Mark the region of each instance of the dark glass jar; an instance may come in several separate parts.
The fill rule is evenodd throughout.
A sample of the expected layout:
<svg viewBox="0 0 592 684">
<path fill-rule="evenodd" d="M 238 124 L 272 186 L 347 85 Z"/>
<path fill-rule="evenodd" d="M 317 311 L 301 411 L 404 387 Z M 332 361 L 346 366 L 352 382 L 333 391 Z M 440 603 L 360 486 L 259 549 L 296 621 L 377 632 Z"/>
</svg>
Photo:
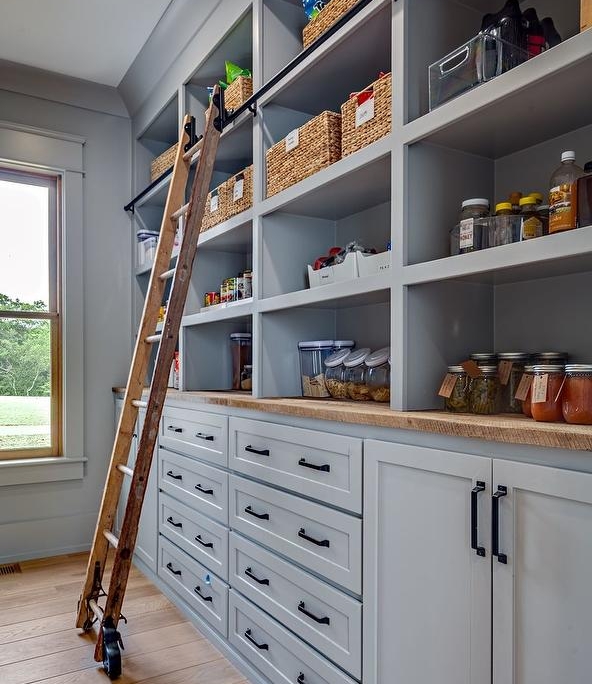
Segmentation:
<svg viewBox="0 0 592 684">
<path fill-rule="evenodd" d="M 512 364 L 506 385 L 500 382 L 500 412 L 505 413 L 522 413 L 522 402 L 515 398 L 516 391 L 524 373 L 525 366 L 530 358 L 529 354 L 522 352 L 506 352 L 497 354 L 499 362 L 507 362 Z"/>
<path fill-rule="evenodd" d="M 471 379 L 469 387 L 469 409 L 471 413 L 482 415 L 491 415 L 499 412 L 499 380 L 497 366 L 482 366 L 480 375 Z"/>
</svg>

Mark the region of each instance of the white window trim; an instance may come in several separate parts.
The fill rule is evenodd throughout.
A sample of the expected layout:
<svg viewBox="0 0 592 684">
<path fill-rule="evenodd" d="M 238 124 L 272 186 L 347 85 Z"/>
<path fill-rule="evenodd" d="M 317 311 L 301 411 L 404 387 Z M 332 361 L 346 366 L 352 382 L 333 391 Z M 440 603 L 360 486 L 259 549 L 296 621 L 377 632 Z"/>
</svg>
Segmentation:
<svg viewBox="0 0 592 684">
<path fill-rule="evenodd" d="M 59 174 L 62 180 L 62 305 L 62 362 L 63 456 L 51 458 L 31 458 L 0 461 L 0 486 L 82 479 L 84 475 L 84 344 L 83 226 L 84 222 L 83 190 L 85 138 L 78 136 L 25 126 L 11 122 L 0 121 L 0 163 L 5 166 L 15 166 Z"/>
</svg>

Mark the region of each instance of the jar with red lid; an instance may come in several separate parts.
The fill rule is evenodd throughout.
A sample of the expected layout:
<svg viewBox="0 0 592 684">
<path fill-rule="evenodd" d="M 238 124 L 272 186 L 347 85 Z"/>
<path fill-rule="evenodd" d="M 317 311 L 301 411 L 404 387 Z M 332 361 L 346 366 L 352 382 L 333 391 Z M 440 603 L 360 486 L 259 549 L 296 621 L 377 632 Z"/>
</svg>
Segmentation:
<svg viewBox="0 0 592 684">
<path fill-rule="evenodd" d="M 562 393 L 562 410 L 563 416 L 566 422 L 571 424 L 592 425 L 592 364 L 571 364 L 566 366 L 565 371 L 565 384 Z"/>
<path fill-rule="evenodd" d="M 562 403 L 561 395 L 565 376 L 565 366 L 561 365 L 535 365 L 533 370 L 534 374 L 533 384 L 530 391 L 531 401 L 531 410 L 532 416 L 536 421 L 543 422 L 563 422 Z M 537 397 L 536 384 L 547 375 L 547 385 L 544 401 L 536 401 Z"/>
</svg>

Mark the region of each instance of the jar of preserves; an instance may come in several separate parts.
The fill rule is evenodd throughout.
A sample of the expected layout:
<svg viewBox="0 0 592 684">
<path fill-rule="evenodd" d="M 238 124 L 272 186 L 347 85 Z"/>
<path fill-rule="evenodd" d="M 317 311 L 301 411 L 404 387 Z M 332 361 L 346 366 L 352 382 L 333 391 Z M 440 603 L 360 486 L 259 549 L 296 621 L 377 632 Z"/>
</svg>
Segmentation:
<svg viewBox="0 0 592 684">
<path fill-rule="evenodd" d="M 481 374 L 471 379 L 469 387 L 469 409 L 471 413 L 482 415 L 490 415 L 498 413 L 499 395 L 499 382 L 497 366 L 480 366 Z"/>
<path fill-rule="evenodd" d="M 563 416 L 566 422 L 571 424 L 592 425 L 592 364 L 570 364 L 565 367 L 565 383 L 562 394 L 562 410 Z"/>
<path fill-rule="evenodd" d="M 476 363 L 479 367 L 486 366 L 493 366 L 497 364 L 498 359 L 498 355 L 495 353 L 484 353 L 474 353 L 470 354 L 470 359 Z"/>
<path fill-rule="evenodd" d="M 458 365 L 448 366 L 448 374 L 456 377 L 455 385 L 449 397 L 445 397 L 445 407 L 446 411 L 464 413 L 469 412 L 469 381 L 467 373 L 462 366 Z"/>
<path fill-rule="evenodd" d="M 367 370 L 366 383 L 369 390 L 370 396 L 374 401 L 381 402 L 390 402 L 390 377 L 391 373 L 390 358 L 390 347 L 384 347 L 373 352 L 366 358 L 365 363 Z"/>
<path fill-rule="evenodd" d="M 530 359 L 530 355 L 523 352 L 507 352 L 498 354 L 499 365 L 498 370 L 500 381 L 500 412 L 505 413 L 522 413 L 522 404 L 519 400 L 515 398 L 516 391 L 524 373 L 525 366 Z"/>
<path fill-rule="evenodd" d="M 528 391 L 524 400 L 521 401 L 522 407 L 522 412 L 526 417 L 532 418 L 531 403 L 531 388 L 529 387 Z M 524 375 L 534 376 L 534 365 L 526 365 L 524 369 Z"/>
<path fill-rule="evenodd" d="M 306 397 L 313 397 L 324 398 L 329 397 L 325 381 L 325 369 L 324 360 L 332 353 L 333 347 L 333 340 L 315 340 L 311 341 L 302 341 L 298 343 L 300 362 L 300 366 L 302 395 Z"/>
<path fill-rule="evenodd" d="M 531 398 L 531 410 L 532 416 L 536 421 L 543 422 L 563 422 L 561 393 L 565 375 L 563 365 L 555 364 L 540 364 L 534 366 L 533 371 L 534 376 L 533 383 L 530 394 Z M 537 396 L 537 383 L 547 375 L 546 386 L 546 390 L 544 396 Z"/>
<path fill-rule="evenodd" d="M 370 348 L 362 348 L 355 351 L 352 351 L 344 361 L 345 370 L 345 377 L 349 399 L 359 401 L 367 401 L 371 399 L 369 389 L 366 383 L 366 370 L 365 361 L 370 352 Z"/>
<path fill-rule="evenodd" d="M 325 366 L 325 383 L 330 396 L 337 399 L 348 399 L 347 385 L 345 378 L 345 367 L 342 362 L 348 357 L 350 353 L 349 349 L 345 348 L 337 351 L 326 358 L 324 362 Z"/>
</svg>

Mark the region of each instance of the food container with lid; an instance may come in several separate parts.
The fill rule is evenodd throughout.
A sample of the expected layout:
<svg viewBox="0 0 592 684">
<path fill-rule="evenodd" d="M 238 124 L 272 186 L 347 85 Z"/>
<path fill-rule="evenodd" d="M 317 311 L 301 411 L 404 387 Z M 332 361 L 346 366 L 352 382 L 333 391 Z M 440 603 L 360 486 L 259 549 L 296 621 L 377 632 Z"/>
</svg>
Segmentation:
<svg viewBox="0 0 592 684">
<path fill-rule="evenodd" d="M 459 365 L 448 366 L 448 374 L 455 376 L 456 380 L 450 396 L 445 398 L 445 409 L 449 412 L 469 412 L 469 378 L 464 368 Z"/>
<path fill-rule="evenodd" d="M 246 364 L 244 365 L 241 375 L 241 390 L 248 391 L 252 391 L 252 365 Z"/>
<path fill-rule="evenodd" d="M 251 364 L 252 352 L 252 337 L 251 333 L 232 333 L 230 336 L 230 342 L 232 358 L 232 390 L 241 390 L 241 375 L 246 364 Z"/>
<path fill-rule="evenodd" d="M 348 399 L 347 385 L 345 378 L 345 367 L 343 363 L 345 359 L 349 356 L 350 352 L 348 348 L 343 348 L 333 353 L 324 360 L 325 370 L 325 381 L 327 389 L 331 397 L 338 399 Z"/>
<path fill-rule="evenodd" d="M 529 388 L 525 398 L 521 403 L 522 405 L 522 413 L 526 416 L 532 418 L 531 403 L 531 388 Z M 534 376 L 534 365 L 526 365 L 524 369 L 524 375 Z"/>
<path fill-rule="evenodd" d="M 351 352 L 344 361 L 344 365 L 346 369 L 345 376 L 349 398 L 360 401 L 366 401 L 371 399 L 369 389 L 366 383 L 366 370 L 365 361 L 370 352 L 370 348 L 362 348 Z"/>
<path fill-rule="evenodd" d="M 366 357 L 365 364 L 367 369 L 366 374 L 366 383 L 369 390 L 370 396 L 374 401 L 381 402 L 390 402 L 390 377 L 391 373 L 390 356 L 390 347 L 384 347 L 373 352 Z"/>
<path fill-rule="evenodd" d="M 557 352 L 552 351 L 548 352 L 538 352 L 533 355 L 533 364 L 553 364 L 564 365 L 567 363 L 569 356 L 567 352 Z"/>
<path fill-rule="evenodd" d="M 333 349 L 336 351 L 343 349 L 347 349 L 351 351 L 355 346 L 355 340 L 335 340 L 333 343 Z"/>
<path fill-rule="evenodd" d="M 516 391 L 524 373 L 525 366 L 530 359 L 530 354 L 523 352 L 505 352 L 498 354 L 498 358 L 499 364 L 498 368 L 500 380 L 500 411 L 503 413 L 522 413 L 522 404 L 519 400 L 515 398 Z"/>
<path fill-rule="evenodd" d="M 497 365 L 485 365 L 480 367 L 481 373 L 480 375 L 471 379 L 469 387 L 469 409 L 471 413 L 482 415 L 491 415 L 499 412 L 499 382 Z"/>
<path fill-rule="evenodd" d="M 325 370 L 324 361 L 333 351 L 334 340 L 314 340 L 312 341 L 302 341 L 298 343 L 299 352 L 302 395 L 309 397 L 330 397 L 325 381 Z"/>
<path fill-rule="evenodd" d="M 564 365 L 556 364 L 540 364 L 534 366 L 533 371 L 534 377 L 530 392 L 532 417 L 537 421 L 548 422 L 563 422 L 562 403 L 561 397 L 565 376 L 565 369 Z M 537 383 L 544 379 L 545 375 L 547 377 L 546 384 L 546 391 L 537 397 Z"/>
<path fill-rule="evenodd" d="M 498 356 L 496 353 L 484 352 L 474 353 L 470 354 L 470 359 L 475 362 L 479 366 L 492 366 L 496 364 L 498 360 Z"/>
<path fill-rule="evenodd" d="M 565 367 L 565 384 L 561 395 L 563 416 L 566 422 L 571 424 L 592 425 L 592 364 L 570 364 Z"/>
</svg>

